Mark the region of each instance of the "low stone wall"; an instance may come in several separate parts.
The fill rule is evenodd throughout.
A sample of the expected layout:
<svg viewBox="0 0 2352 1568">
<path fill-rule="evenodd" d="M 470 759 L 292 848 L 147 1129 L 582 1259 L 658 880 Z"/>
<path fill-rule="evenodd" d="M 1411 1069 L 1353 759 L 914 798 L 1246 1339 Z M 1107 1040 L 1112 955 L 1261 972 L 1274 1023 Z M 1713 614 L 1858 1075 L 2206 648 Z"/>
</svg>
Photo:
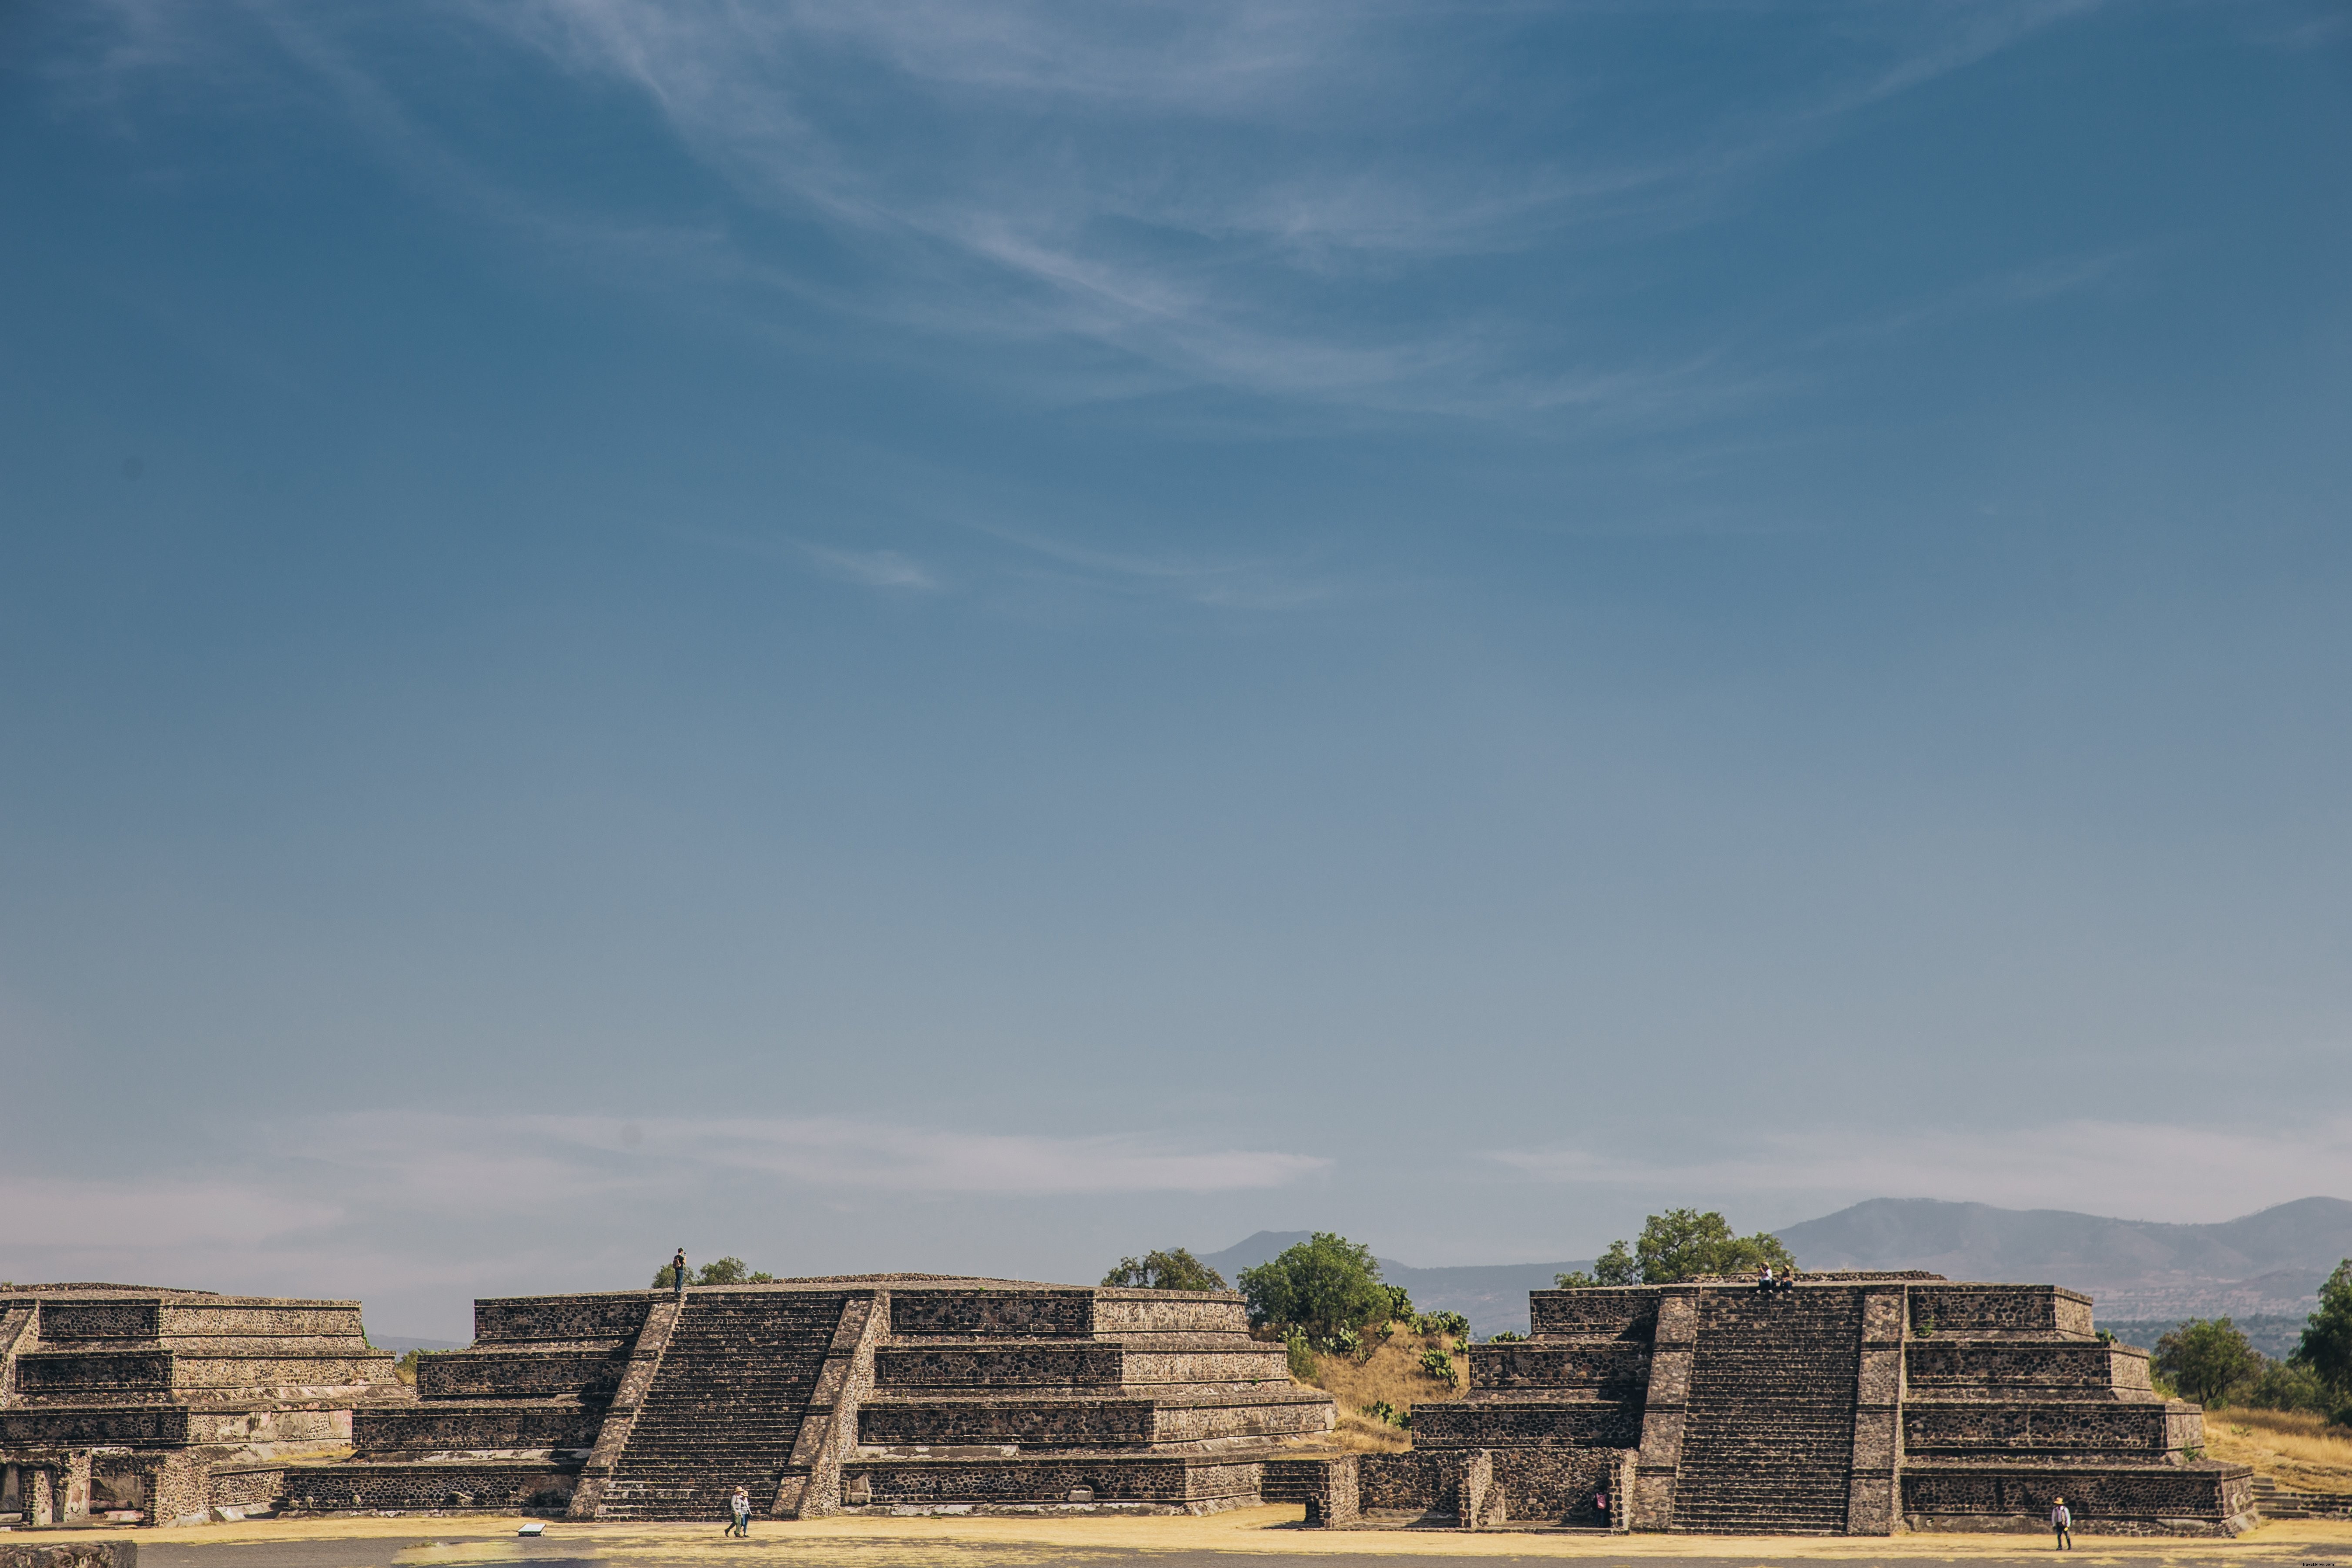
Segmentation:
<svg viewBox="0 0 2352 1568">
<path fill-rule="evenodd" d="M 1261 1492 L 1262 1467 L 1258 1462 L 1215 1463 L 1157 1458 L 1108 1459 L 1076 1457 L 971 1460 L 946 1464 L 859 1458 L 846 1460 L 842 1467 L 845 1498 L 852 1500 L 850 1509 L 958 1505 L 1033 1506 L 1043 1502 L 1146 1505 L 1182 1508 L 1203 1503 L 1255 1502 Z"/>
<path fill-rule="evenodd" d="M 190 1440 L 190 1414 L 183 1407 L 162 1405 L 151 1407 L 86 1409 L 73 1407 L 0 1409 L 0 1447 L 44 1446 L 140 1446 L 173 1444 Z"/>
<path fill-rule="evenodd" d="M 1127 1293 L 1107 1288 L 1097 1294 L 1094 1308 L 1094 1332 L 1098 1335 L 1246 1332 L 1246 1306 L 1239 1296 L 1227 1293 Z"/>
<path fill-rule="evenodd" d="M 1902 1511 L 1913 1529 L 2016 1531 L 2045 1531 L 2055 1499 L 2064 1497 L 2077 1531 L 2091 1534 L 2235 1534 L 2254 1523 L 2252 1473 L 2246 1467 L 2206 1462 L 2177 1466 L 2105 1467 L 2079 1465 L 2021 1466 L 1952 1465 L 1907 1469 L 1901 1479 Z"/>
<path fill-rule="evenodd" d="M 370 1463 L 286 1468 L 280 1507 L 289 1512 L 464 1510 L 562 1512 L 577 1481 L 576 1469 L 535 1462 L 468 1462 Z"/>
<path fill-rule="evenodd" d="M 133 1541 L 112 1538 L 33 1544 L 0 1541 L 0 1568 L 137 1568 L 137 1544 Z"/>
<path fill-rule="evenodd" d="M 603 1421 L 603 1410 L 569 1405 L 439 1406 L 428 1401 L 415 1406 L 355 1411 L 352 1417 L 352 1441 L 360 1450 L 372 1456 L 490 1449 L 587 1449 L 594 1445 Z"/>
</svg>

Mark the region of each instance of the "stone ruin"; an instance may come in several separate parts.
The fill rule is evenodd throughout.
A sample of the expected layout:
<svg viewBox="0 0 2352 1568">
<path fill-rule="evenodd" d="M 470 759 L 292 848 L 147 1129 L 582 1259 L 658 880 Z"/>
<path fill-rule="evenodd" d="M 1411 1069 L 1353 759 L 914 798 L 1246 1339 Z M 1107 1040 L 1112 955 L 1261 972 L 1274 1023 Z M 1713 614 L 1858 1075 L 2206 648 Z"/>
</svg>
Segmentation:
<svg viewBox="0 0 2352 1568">
<path fill-rule="evenodd" d="M 904 1274 L 477 1301 L 473 1345 L 422 1358 L 413 1394 L 358 1334 L 358 1305 L 58 1286 L 0 1298 L 0 1453 L 31 1521 L 61 1520 L 128 1502 L 153 1520 L 250 1507 L 299 1511 L 523 1510 L 593 1520 L 717 1520 L 740 1484 L 765 1519 L 870 1512 L 1204 1512 L 1262 1502 L 1304 1503 L 1309 1524 L 1883 1535 L 1904 1530 L 2039 1530 L 2060 1493 L 2090 1534 L 2234 1534 L 2255 1522 L 2250 1471 L 2202 1459 L 2200 1407 L 2154 1394 L 2145 1352 L 2098 1339 L 2088 1298 L 2055 1287 L 1958 1284 L 1925 1274 L 1813 1275 L 1769 1293 L 1742 1279 L 1533 1292 L 1531 1338 L 1468 1347 L 1469 1395 L 1417 1406 L 1408 1452 L 1339 1453 L 1329 1396 L 1290 1382 L 1283 1345 L 1250 1337 L 1240 1297 Z"/>
<path fill-rule="evenodd" d="M 89 1283 L 0 1289 L 0 1510 L 36 1526 L 109 1515 L 151 1521 L 200 1517 L 236 1487 L 238 1466 L 282 1464 L 289 1456 L 336 1454 L 350 1445 L 355 1410 L 408 1400 L 389 1356 L 367 1344 L 357 1301 L 220 1296 L 207 1292 Z"/>
</svg>

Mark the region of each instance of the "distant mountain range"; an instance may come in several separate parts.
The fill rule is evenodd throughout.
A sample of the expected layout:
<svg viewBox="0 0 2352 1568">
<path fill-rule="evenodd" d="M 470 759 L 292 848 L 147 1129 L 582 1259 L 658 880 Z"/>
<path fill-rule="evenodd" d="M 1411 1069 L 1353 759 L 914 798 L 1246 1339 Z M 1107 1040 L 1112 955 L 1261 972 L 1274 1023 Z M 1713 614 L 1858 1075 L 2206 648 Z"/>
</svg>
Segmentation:
<svg viewBox="0 0 2352 1568">
<path fill-rule="evenodd" d="M 1805 1267 L 1819 1268 L 1923 1268 L 1957 1279 L 2044 1282 L 2068 1286 L 2094 1296 L 2100 1319 L 2174 1321 L 2191 1316 L 2306 1315 L 2315 1308 L 2317 1287 L 2339 1261 L 2352 1255 L 2352 1201 L 2310 1196 L 2214 1225 L 2186 1225 L 2123 1220 L 2054 1210 L 2011 1211 L 1977 1204 L 1877 1198 L 1777 1233 Z"/>
<path fill-rule="evenodd" d="M 2315 1309 L 2316 1289 L 2337 1262 L 2352 1256 L 2352 1201 L 2310 1196 L 2216 1225 L 2182 1225 L 2116 1219 L 2055 1210 L 2013 1211 L 1979 1204 L 1875 1198 L 1778 1232 L 1803 1267 L 1819 1269 L 1922 1268 L 1960 1279 L 2059 1284 L 2093 1295 L 2100 1321 L 2168 1322 L 2202 1316 L 2302 1318 Z M 1591 1268 L 1591 1260 L 1422 1268 L 1381 1258 L 1382 1277 L 1409 1289 L 1418 1310 L 1461 1311 L 1477 1336 L 1528 1329 L 1528 1291 L 1552 1288 L 1555 1274 Z M 1202 1259 L 1232 1280 L 1242 1268 L 1262 1264 L 1310 1234 L 1263 1232 Z"/>
</svg>

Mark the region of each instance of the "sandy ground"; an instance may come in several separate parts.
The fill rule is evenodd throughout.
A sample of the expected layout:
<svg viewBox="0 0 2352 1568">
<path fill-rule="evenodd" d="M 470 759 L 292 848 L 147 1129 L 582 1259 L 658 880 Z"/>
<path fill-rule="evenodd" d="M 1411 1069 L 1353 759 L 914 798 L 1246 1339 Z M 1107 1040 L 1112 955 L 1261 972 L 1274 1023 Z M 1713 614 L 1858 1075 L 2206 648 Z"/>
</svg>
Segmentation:
<svg viewBox="0 0 2352 1568">
<path fill-rule="evenodd" d="M 2042 1536 L 1918 1535 L 1890 1538 L 1696 1537 L 1304 1530 L 1297 1506 L 1247 1510 L 1203 1518 L 1014 1519 L 1011 1518 L 855 1519 L 755 1524 L 750 1542 L 726 1540 L 718 1525 L 549 1523 L 540 1540 L 517 1538 L 518 1521 L 478 1516 L 260 1521 L 131 1531 L 143 1568 L 460 1568 L 475 1564 L 592 1565 L 675 1564 L 689 1568 L 734 1560 L 772 1568 L 1082 1568 L 1149 1558 L 1147 1568 L 1204 1568 L 1243 1553 L 1262 1560 L 1252 1568 L 1347 1568 L 1407 1558 L 1492 1559 L 1505 1564 L 1569 1559 L 1626 1564 L 1665 1559 L 1714 1568 L 1751 1568 L 1780 1563 L 2021 1563 L 2053 1556 Z M 2352 1568 L 2352 1522 L 2283 1521 L 2234 1541 L 2079 1537 L 2075 1568 L 2173 1568 L 2261 1562 Z"/>
</svg>

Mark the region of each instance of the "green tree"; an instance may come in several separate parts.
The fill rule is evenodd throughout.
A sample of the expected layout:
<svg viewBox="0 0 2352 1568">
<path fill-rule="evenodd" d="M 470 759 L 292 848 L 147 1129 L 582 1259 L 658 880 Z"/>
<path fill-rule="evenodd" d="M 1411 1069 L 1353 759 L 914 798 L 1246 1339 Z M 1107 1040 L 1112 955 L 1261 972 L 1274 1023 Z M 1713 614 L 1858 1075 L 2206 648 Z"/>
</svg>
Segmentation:
<svg viewBox="0 0 2352 1568">
<path fill-rule="evenodd" d="M 2151 1366 L 2173 1383 L 2183 1397 L 2213 1406 L 2225 1404 L 2233 1387 L 2252 1382 L 2262 1371 L 2263 1359 L 2229 1317 L 2213 1320 L 2190 1320 L 2160 1336 L 2151 1358 Z"/>
<path fill-rule="evenodd" d="M 1391 1298 L 1380 1280 L 1378 1265 L 1368 1247 L 1354 1244 L 1335 1234 L 1318 1232 L 1266 1263 L 1240 1272 L 1236 1284 L 1247 1300 L 1252 1325 L 1301 1330 L 1317 1344 L 1328 1343 L 1340 1329 L 1361 1330 L 1384 1320 L 1391 1308 Z"/>
<path fill-rule="evenodd" d="M 1141 1258 L 1125 1258 L 1102 1279 L 1105 1286 L 1195 1291 L 1223 1291 L 1230 1288 L 1221 1273 L 1197 1259 L 1186 1247 L 1171 1250 L 1153 1250 Z"/>
<path fill-rule="evenodd" d="M 689 1273 L 688 1284 L 703 1286 L 770 1283 L 777 1277 L 765 1271 L 751 1271 L 741 1258 L 729 1256 L 706 1264 Z M 657 1270 L 653 1281 L 653 1288 L 658 1289 L 674 1289 L 676 1270 L 672 1266 L 665 1265 Z"/>
<path fill-rule="evenodd" d="M 1779 1270 L 1793 1274 L 1799 1266 L 1780 1238 L 1764 1232 L 1744 1237 L 1734 1235 L 1721 1212 L 1683 1209 L 1648 1216 L 1640 1238 L 1630 1249 L 1622 1239 L 1612 1243 L 1590 1273 L 1580 1270 L 1555 1276 L 1560 1289 L 1617 1285 L 1674 1283 L 1702 1276 L 1756 1273 L 1768 1260 Z"/>
<path fill-rule="evenodd" d="M 2290 1363 L 2311 1371 L 2337 1400 L 2352 1399 L 2352 1258 L 2341 1261 L 2319 1289 L 2318 1310 L 2309 1316 Z"/>
</svg>

